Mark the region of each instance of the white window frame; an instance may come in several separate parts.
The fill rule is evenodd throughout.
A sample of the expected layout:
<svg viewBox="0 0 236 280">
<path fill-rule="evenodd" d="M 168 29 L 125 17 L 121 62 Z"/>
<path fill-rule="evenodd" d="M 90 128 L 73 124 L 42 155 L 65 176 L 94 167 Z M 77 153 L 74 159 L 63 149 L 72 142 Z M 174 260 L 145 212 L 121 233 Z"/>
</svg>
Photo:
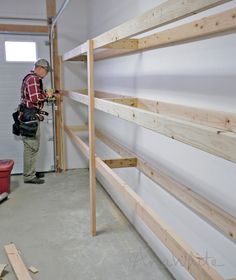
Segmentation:
<svg viewBox="0 0 236 280">
<path fill-rule="evenodd" d="M 35 62 L 37 60 L 38 54 L 37 42 L 33 41 L 21 40 L 5 40 L 4 43 L 4 54 L 5 62 L 8 63 L 31 63 L 31 64 Z M 7 42 L 22 43 L 34 43 L 35 47 L 35 59 L 33 60 L 7 60 L 7 48 L 6 43 L 9 43 Z"/>
</svg>

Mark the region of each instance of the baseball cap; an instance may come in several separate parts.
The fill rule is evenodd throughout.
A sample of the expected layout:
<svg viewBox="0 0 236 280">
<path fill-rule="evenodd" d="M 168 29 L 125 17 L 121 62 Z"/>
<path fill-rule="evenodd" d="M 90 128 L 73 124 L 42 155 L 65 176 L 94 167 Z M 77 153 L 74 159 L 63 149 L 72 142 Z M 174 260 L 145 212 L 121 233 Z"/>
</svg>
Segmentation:
<svg viewBox="0 0 236 280">
<path fill-rule="evenodd" d="M 34 66 L 36 67 L 40 67 L 39 66 L 44 68 L 48 73 L 50 70 L 50 66 L 49 62 L 45 59 L 39 59 L 35 62 Z"/>
</svg>

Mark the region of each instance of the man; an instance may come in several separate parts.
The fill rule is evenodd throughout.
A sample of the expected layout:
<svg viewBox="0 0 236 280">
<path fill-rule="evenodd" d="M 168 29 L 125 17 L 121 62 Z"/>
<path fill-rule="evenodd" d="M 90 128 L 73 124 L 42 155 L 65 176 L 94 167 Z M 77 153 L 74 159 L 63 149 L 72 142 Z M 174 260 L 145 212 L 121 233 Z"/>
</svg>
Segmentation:
<svg viewBox="0 0 236 280">
<path fill-rule="evenodd" d="M 49 62 L 45 59 L 40 59 L 35 62 L 34 66 L 34 70 L 29 73 L 23 80 L 21 90 L 21 106 L 29 111 L 34 111 L 37 109 L 42 110 L 44 103 L 47 99 L 52 97 L 52 92 L 47 93 L 43 90 L 43 86 L 42 79 L 47 76 L 48 72 L 50 71 L 50 67 Z M 45 174 L 37 172 L 36 171 L 35 167 L 40 144 L 40 126 L 41 125 L 37 124 L 35 136 L 22 136 L 23 141 L 24 145 L 24 182 L 34 184 L 43 184 L 44 182 L 43 178 Z M 23 118 L 24 116 L 24 109 L 23 111 Z"/>
</svg>

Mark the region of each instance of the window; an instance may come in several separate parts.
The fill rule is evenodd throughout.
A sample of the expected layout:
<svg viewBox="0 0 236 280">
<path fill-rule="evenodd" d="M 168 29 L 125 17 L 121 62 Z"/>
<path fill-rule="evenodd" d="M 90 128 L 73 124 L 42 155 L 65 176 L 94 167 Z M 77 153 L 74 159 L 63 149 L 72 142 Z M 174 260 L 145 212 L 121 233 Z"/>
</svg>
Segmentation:
<svg viewBox="0 0 236 280">
<path fill-rule="evenodd" d="M 34 42 L 21 42 L 9 41 L 5 41 L 5 53 L 6 61 L 11 62 L 32 62 L 36 61 L 36 43 Z"/>
</svg>

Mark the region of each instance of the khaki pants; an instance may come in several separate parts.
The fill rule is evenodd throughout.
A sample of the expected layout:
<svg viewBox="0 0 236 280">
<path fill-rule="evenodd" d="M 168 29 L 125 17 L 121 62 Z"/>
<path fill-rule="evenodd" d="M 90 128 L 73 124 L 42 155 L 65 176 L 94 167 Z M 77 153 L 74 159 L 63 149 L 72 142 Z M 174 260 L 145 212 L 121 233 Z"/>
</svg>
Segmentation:
<svg viewBox="0 0 236 280">
<path fill-rule="evenodd" d="M 34 177 L 35 179 L 36 167 L 36 162 L 40 144 L 40 123 L 38 126 L 37 132 L 35 137 L 28 137 L 24 136 L 22 137 L 24 145 L 24 174 L 23 172 L 24 178 L 24 182 L 32 180 Z"/>
</svg>

